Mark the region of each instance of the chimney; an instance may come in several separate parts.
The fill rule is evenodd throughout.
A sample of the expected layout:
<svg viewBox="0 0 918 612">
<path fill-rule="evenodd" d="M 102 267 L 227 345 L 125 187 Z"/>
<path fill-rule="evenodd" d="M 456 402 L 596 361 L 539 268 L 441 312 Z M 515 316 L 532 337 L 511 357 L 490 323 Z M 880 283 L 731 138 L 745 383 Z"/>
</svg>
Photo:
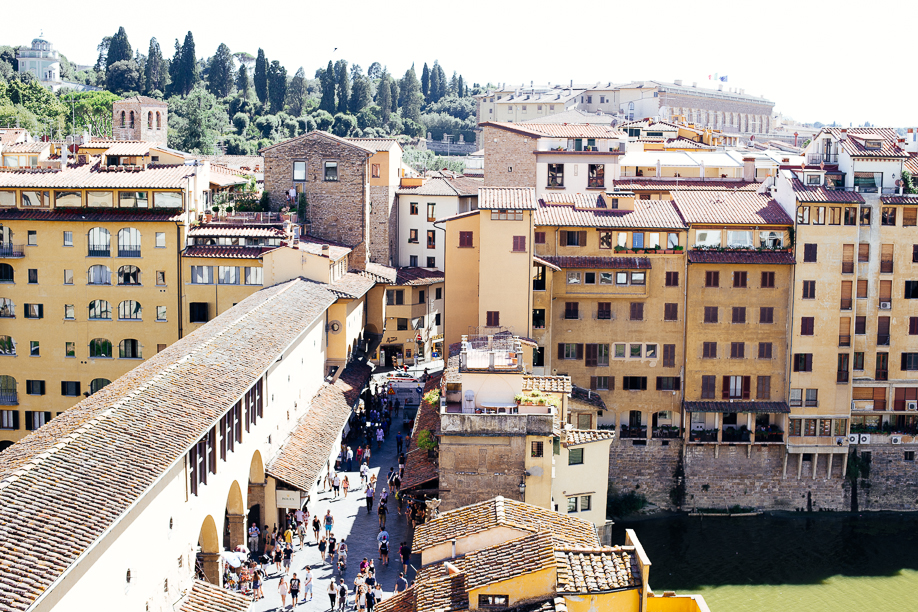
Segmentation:
<svg viewBox="0 0 918 612">
<path fill-rule="evenodd" d="M 683 82 L 681 79 L 676 79 L 675 81 L 674 79 L 674 84 L 678 86 L 682 86 Z"/>
<path fill-rule="evenodd" d="M 449 562 L 444 562 L 444 566 L 450 576 L 461 574 L 461 572 L 456 566 Z M 455 551 L 455 540 L 453 540 L 454 549 Z"/>
<path fill-rule="evenodd" d="M 723 91 L 723 83 L 720 83 L 718 86 L 718 91 Z"/>
<path fill-rule="evenodd" d="M 749 182 L 754 182 L 755 178 L 755 159 L 750 157 L 744 157 L 743 160 L 744 167 L 743 170 L 743 180 Z"/>
<path fill-rule="evenodd" d="M 692 87 L 697 88 L 697 82 L 693 82 L 692 85 Z"/>
<path fill-rule="evenodd" d="M 450 540 L 451 544 L 451 557 L 454 558 L 457 556 L 456 545 L 456 538 L 453 538 Z"/>
<path fill-rule="evenodd" d="M 61 150 L 61 168 L 62 170 L 66 168 L 68 164 L 69 147 L 73 144 L 73 136 L 68 136 Z"/>
</svg>

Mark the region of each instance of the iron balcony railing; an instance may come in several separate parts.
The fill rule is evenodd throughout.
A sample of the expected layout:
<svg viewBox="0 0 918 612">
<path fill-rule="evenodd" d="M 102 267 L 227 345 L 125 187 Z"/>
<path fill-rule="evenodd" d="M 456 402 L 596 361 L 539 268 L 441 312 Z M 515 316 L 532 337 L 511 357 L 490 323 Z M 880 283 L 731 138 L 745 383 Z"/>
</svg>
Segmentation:
<svg viewBox="0 0 918 612">
<path fill-rule="evenodd" d="M 0 258 L 6 259 L 15 258 L 24 258 L 24 245 L 4 244 L 0 246 Z"/>
</svg>

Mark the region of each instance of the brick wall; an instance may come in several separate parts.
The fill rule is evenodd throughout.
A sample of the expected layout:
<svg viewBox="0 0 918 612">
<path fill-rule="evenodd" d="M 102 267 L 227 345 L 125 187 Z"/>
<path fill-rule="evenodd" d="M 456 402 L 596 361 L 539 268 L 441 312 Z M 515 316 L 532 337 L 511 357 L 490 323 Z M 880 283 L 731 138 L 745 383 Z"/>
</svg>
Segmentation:
<svg viewBox="0 0 918 612">
<path fill-rule="evenodd" d="M 113 138 L 117 140 L 139 140 L 162 146 L 167 146 L 167 108 L 158 106 L 144 106 L 134 98 L 113 103 Z M 133 110 L 135 119 L 134 128 L 130 127 L 130 114 Z M 121 127 L 121 111 L 125 112 L 125 127 Z M 148 115 L 152 111 L 152 128 L 148 128 Z M 156 117 L 157 111 L 160 115 L 160 129 L 157 129 Z"/>
<path fill-rule="evenodd" d="M 533 187 L 536 183 L 536 157 L 533 153 L 537 145 L 536 139 L 501 129 L 490 127 L 483 127 L 483 145 L 485 153 L 484 168 L 484 186 L 515 187 Z"/>
<path fill-rule="evenodd" d="M 372 185 L 370 189 L 371 210 L 370 215 L 369 235 L 370 241 L 369 248 L 372 262 L 389 265 L 394 264 L 395 243 L 396 237 L 394 233 L 395 229 L 396 203 L 395 186 Z"/>
<path fill-rule="evenodd" d="M 264 150 L 265 190 L 269 192 L 272 210 L 278 210 L 285 205 L 285 194 L 289 189 L 298 187 L 307 197 L 306 232 L 317 237 L 355 247 L 359 245 L 365 250 L 370 243 L 369 226 L 370 195 L 368 163 L 369 151 L 341 142 L 320 132 L 312 132 Z M 293 183 L 293 164 L 295 160 L 306 160 L 306 182 Z M 324 165 L 325 161 L 336 161 L 338 165 L 338 181 L 324 181 Z"/>
<path fill-rule="evenodd" d="M 441 438 L 439 461 L 439 486 L 443 490 L 440 510 L 444 511 L 486 500 L 499 495 L 518 500 L 520 475 L 525 471 L 526 438 L 522 436 L 490 439 L 491 445 L 472 442 L 466 444 L 453 442 L 448 438 Z"/>
</svg>

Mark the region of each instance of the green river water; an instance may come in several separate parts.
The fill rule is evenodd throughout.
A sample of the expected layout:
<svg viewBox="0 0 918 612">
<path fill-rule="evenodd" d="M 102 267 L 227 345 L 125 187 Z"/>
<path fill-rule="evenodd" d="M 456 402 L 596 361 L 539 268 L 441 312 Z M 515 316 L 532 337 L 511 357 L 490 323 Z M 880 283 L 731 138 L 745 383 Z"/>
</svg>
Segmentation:
<svg viewBox="0 0 918 612">
<path fill-rule="evenodd" d="M 918 612 L 918 515 L 905 513 L 858 514 L 782 514 L 740 518 L 676 516 L 616 523 L 612 543 L 624 541 L 624 528 L 634 528 L 651 561 L 650 584 L 655 591 L 674 590 L 681 594 L 698 593 L 703 595 L 712 612 L 809 612 L 876 611 Z"/>
</svg>

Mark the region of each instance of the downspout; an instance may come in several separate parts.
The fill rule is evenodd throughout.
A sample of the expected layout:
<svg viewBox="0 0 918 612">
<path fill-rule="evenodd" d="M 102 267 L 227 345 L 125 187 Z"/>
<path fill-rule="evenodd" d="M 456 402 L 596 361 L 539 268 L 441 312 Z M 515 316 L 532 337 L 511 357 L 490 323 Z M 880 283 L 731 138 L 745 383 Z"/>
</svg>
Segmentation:
<svg viewBox="0 0 918 612">
<path fill-rule="evenodd" d="M 443 341 L 444 344 L 442 354 L 445 363 L 449 358 L 449 346 L 446 342 L 446 323 L 447 319 L 446 314 L 447 303 L 446 294 L 446 267 L 445 260 L 448 249 L 445 239 L 446 235 L 446 229 L 437 225 L 441 223 L 445 222 L 441 220 L 442 221 L 434 221 L 432 224 L 434 228 L 444 232 L 444 237 L 443 241 L 444 251 L 443 265 L 444 277 L 443 299 L 441 307 L 442 309 Z M 385 318 L 383 323 L 385 326 Z"/>
<path fill-rule="evenodd" d="M 687 227 L 685 234 L 686 238 L 686 245 L 682 252 L 684 260 L 683 267 L 683 274 L 684 278 L 683 283 L 683 341 L 682 345 L 683 349 L 683 364 L 681 370 L 681 382 L 682 408 L 681 412 L 683 431 L 683 437 L 690 432 L 691 424 L 690 417 L 685 409 L 685 400 L 687 356 L 687 321 L 688 317 L 687 304 L 688 270 L 689 232 Z M 687 449 L 688 445 L 683 442 L 682 447 L 682 455 L 684 460 L 687 453 Z M 618 414 L 615 419 L 618 420 Z"/>
</svg>

